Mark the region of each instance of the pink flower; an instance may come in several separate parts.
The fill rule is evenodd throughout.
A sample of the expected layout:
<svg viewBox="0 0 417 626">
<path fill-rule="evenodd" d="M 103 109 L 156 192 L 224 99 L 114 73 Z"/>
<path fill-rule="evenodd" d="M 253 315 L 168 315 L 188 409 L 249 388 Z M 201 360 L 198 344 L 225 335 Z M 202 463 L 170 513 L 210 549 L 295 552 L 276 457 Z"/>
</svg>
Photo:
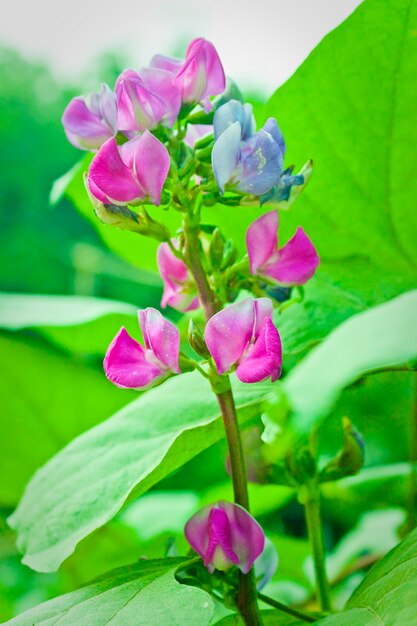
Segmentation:
<svg viewBox="0 0 417 626">
<path fill-rule="evenodd" d="M 117 108 L 114 94 L 107 85 L 103 84 L 99 93 L 93 93 L 86 97 L 80 96 L 73 98 L 68 105 L 63 113 L 62 120 L 65 132 L 69 141 L 77 148 L 87 150 L 98 150 L 105 141 L 116 134 L 117 130 Z"/>
<path fill-rule="evenodd" d="M 131 337 L 123 326 L 108 348 L 104 361 L 104 370 L 107 378 L 118 387 L 139 389 L 147 387 L 157 381 L 165 378 L 172 374 L 180 373 L 178 362 L 179 356 L 179 346 L 180 342 L 178 330 L 172 323 L 164 319 L 160 312 L 153 308 L 149 308 L 138 311 L 139 322 L 143 337 L 145 348 Z"/>
<path fill-rule="evenodd" d="M 105 142 L 93 159 L 88 176 L 88 187 L 92 194 L 99 200 L 105 204 L 113 204 L 117 205 L 136 204 L 146 201 L 159 205 L 162 189 L 169 171 L 170 161 L 168 152 L 163 144 L 147 130 L 143 134 L 119 146 L 113 137 Z"/>
<path fill-rule="evenodd" d="M 195 103 L 203 101 L 211 96 L 223 93 L 225 89 L 225 74 L 220 59 L 216 50 L 212 43 L 202 38 L 198 38 L 191 41 L 187 49 L 185 61 L 177 73 L 174 79 L 174 83 L 178 88 L 181 94 L 183 102 L 190 103 Z"/>
<path fill-rule="evenodd" d="M 118 129 L 124 132 L 137 131 L 141 132 L 147 129 L 154 129 L 161 123 L 172 127 L 177 118 L 181 104 L 181 96 L 177 87 L 173 85 L 172 74 L 165 69 L 153 68 L 144 68 L 138 73 L 130 69 L 124 70 L 117 80 L 115 88 L 118 111 Z"/>
<path fill-rule="evenodd" d="M 192 517 L 185 526 L 185 536 L 192 547 L 201 557 L 210 574 L 216 569 L 226 571 L 236 565 L 244 574 L 248 573 L 257 557 L 262 553 L 265 541 L 263 530 L 256 520 L 241 506 L 227 502 L 221 501 L 213 505 L 206 506 Z"/>
<path fill-rule="evenodd" d="M 274 210 L 261 216 L 250 225 L 247 231 L 246 240 L 251 273 L 271 277 L 286 286 L 299 285 L 303 284 L 312 277 L 319 263 L 319 258 L 313 244 L 302 228 L 298 227 L 295 234 L 282 248 L 278 247 L 278 212 Z"/>
<path fill-rule="evenodd" d="M 214 315 L 207 323 L 205 331 L 205 340 L 208 348 L 214 360 L 218 373 L 223 374 L 235 367 L 238 378 L 243 382 L 250 383 L 259 382 L 269 378 L 274 382 L 280 376 L 282 364 L 282 350 L 280 336 L 272 320 L 273 309 L 271 301 L 267 298 L 260 298 L 255 300 L 249 298 L 232 305 Z"/>
<path fill-rule="evenodd" d="M 175 256 L 167 243 L 161 243 L 158 248 L 157 255 L 157 262 L 159 271 L 164 282 L 164 290 L 161 302 L 161 306 L 164 308 L 168 305 L 180 311 L 187 311 L 195 309 L 199 307 L 199 301 L 196 295 L 196 288 L 194 283 L 189 274 L 188 268 L 183 261 Z M 178 243 L 176 239 L 172 239 L 173 246 L 178 248 Z"/>
</svg>

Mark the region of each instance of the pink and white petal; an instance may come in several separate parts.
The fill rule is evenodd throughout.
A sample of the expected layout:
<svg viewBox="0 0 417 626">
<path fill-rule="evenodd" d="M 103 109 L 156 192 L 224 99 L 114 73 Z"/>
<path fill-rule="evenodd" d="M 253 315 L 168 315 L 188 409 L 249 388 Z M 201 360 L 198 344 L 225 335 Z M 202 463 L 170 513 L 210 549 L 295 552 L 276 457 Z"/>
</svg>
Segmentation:
<svg viewBox="0 0 417 626">
<path fill-rule="evenodd" d="M 239 364 L 236 370 L 236 375 L 242 382 L 249 383 L 260 382 L 269 378 L 274 382 L 279 377 L 282 367 L 282 348 L 279 334 L 271 319 L 267 318 L 265 320 L 258 338 L 248 353 Z"/>
<path fill-rule="evenodd" d="M 272 277 L 284 285 L 290 286 L 303 284 L 313 276 L 319 264 L 319 257 L 313 244 L 302 228 L 298 227 L 295 234 L 279 251 L 279 255 L 278 260 L 264 269 L 262 273 Z"/>
<path fill-rule="evenodd" d="M 264 297 L 262 298 L 258 298 L 254 300 L 255 321 L 253 332 L 253 338 L 257 339 L 262 328 L 264 323 L 265 319 L 269 318 L 272 319 L 273 315 L 273 308 L 272 301 L 268 298 Z"/>
<path fill-rule="evenodd" d="M 226 81 L 224 70 L 218 54 L 213 44 L 208 41 L 204 41 L 204 49 L 206 60 L 206 66 L 207 82 L 206 89 L 202 97 L 211 96 L 221 94 L 225 91 Z"/>
<path fill-rule="evenodd" d="M 122 388 L 132 388 L 137 389 L 146 387 L 157 378 L 165 374 L 156 364 L 150 363 L 145 359 L 145 351 L 142 346 L 129 335 L 123 326 L 111 343 L 106 353 L 104 361 L 104 369 L 106 377 L 115 385 Z"/>
<path fill-rule="evenodd" d="M 140 75 L 143 80 L 146 87 L 150 92 L 158 96 L 165 105 L 165 111 L 162 120 L 172 127 L 176 120 L 181 106 L 181 95 L 177 87 L 173 83 L 172 73 L 164 69 L 152 68 L 144 68 L 140 70 Z"/>
<path fill-rule="evenodd" d="M 117 107 L 115 95 L 108 86 L 108 85 L 104 83 L 101 85 L 100 98 L 100 109 L 103 119 L 105 120 L 113 134 L 117 131 Z"/>
<path fill-rule="evenodd" d="M 167 242 L 163 242 L 158 246 L 157 255 L 157 263 L 159 271 L 163 280 L 173 280 L 178 283 L 186 282 L 188 278 L 188 269 L 184 262 L 173 254 Z M 177 248 L 177 239 L 172 239 L 173 245 Z"/>
<path fill-rule="evenodd" d="M 270 259 L 277 255 L 278 245 L 278 237 L 277 233 L 278 227 L 278 212 L 274 210 L 261 216 L 257 219 L 248 227 L 246 235 L 246 242 L 249 258 L 250 270 L 252 274 L 257 274 Z"/>
<path fill-rule="evenodd" d="M 150 63 L 150 67 L 155 68 L 163 69 L 175 75 L 179 71 L 182 66 L 184 62 L 182 59 L 173 58 L 171 57 L 167 57 L 163 55 L 157 54 L 152 58 Z"/>
<path fill-rule="evenodd" d="M 253 300 L 249 298 L 231 305 L 216 314 L 207 322 L 205 330 L 205 340 L 208 348 L 215 362 L 218 373 L 222 374 L 230 370 L 233 365 L 238 362 L 244 353 L 252 337 L 255 319 Z"/>
<path fill-rule="evenodd" d="M 162 189 L 168 174 L 170 166 L 170 158 L 166 147 L 153 135 L 147 129 L 143 134 L 131 142 L 136 142 L 134 154 L 134 171 L 138 182 L 145 195 L 149 197 L 150 201 L 155 205 L 159 205 Z"/>
<path fill-rule="evenodd" d="M 89 173 L 89 182 L 92 193 L 96 195 L 95 189 L 100 190 L 101 194 L 108 198 L 107 202 L 123 205 L 138 199 L 143 199 L 144 195 L 134 179 L 130 170 L 125 164 L 120 156 L 118 147 L 114 138 L 110 138 L 102 146 L 91 162 Z"/>
<path fill-rule="evenodd" d="M 262 552 L 264 548 L 265 542 L 264 532 L 259 524 L 244 508 L 236 504 L 222 501 L 221 505 L 227 514 L 232 532 L 232 548 L 234 552 L 239 558 L 239 567 L 243 573 L 247 573 L 251 568 L 254 562 Z"/>
<path fill-rule="evenodd" d="M 155 356 L 166 368 L 177 373 L 180 373 L 178 362 L 180 341 L 179 332 L 175 325 L 165 319 L 159 311 L 151 307 L 138 311 L 139 322 L 143 335 L 146 347 L 152 351 Z"/>
</svg>

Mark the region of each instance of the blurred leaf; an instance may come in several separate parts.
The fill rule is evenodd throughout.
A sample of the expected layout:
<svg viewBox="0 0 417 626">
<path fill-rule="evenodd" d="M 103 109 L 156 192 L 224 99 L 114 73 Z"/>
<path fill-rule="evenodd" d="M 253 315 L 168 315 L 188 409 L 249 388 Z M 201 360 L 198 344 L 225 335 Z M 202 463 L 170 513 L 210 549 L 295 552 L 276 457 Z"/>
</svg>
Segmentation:
<svg viewBox="0 0 417 626">
<path fill-rule="evenodd" d="M 39 339 L 1 333 L 0 338 L 1 367 L 0 378 L 0 393 L 3 403 L 0 431 L 0 474 L 8 479 L 0 480 L 0 503 L 4 505 L 15 505 L 22 493 L 24 487 L 34 471 L 76 436 L 100 422 L 136 396 L 134 392 L 121 393 L 106 380 L 103 373 L 91 363 L 59 352 Z"/>
<path fill-rule="evenodd" d="M 378 370 L 410 366 L 417 358 L 417 290 L 415 290 L 350 318 L 333 331 L 324 342 L 307 355 L 287 376 L 278 390 L 277 402 L 270 410 L 269 414 L 272 421 L 287 404 L 291 410 L 286 437 L 283 446 L 287 445 L 292 437 L 305 435 L 327 415 L 344 388 L 365 374 Z"/>
<path fill-rule="evenodd" d="M 0 293 L 0 327 L 9 330 L 35 329 L 58 345 L 72 351 L 98 355 L 102 357 L 112 339 L 121 326 L 125 325 L 131 330 L 133 335 L 140 334 L 137 319 L 137 309 L 132 305 L 111 300 L 93 298 L 78 296 L 50 296 Z"/>
<path fill-rule="evenodd" d="M 174 573 L 177 567 L 188 559 L 162 559 L 145 561 L 113 571 L 77 591 L 61 596 L 43 604 L 7 622 L 12 626 L 35 626 L 46 623 L 55 624 L 59 621 L 63 625 L 86 624 L 97 626 L 103 626 L 112 622 L 116 624 L 135 624 L 135 626 L 148 626 L 153 623 L 162 626 L 208 626 L 213 614 L 213 604 L 210 596 L 199 588 L 182 585 L 175 580 Z"/>
<path fill-rule="evenodd" d="M 248 483 L 249 496 L 251 505 L 251 513 L 256 517 L 263 515 L 281 508 L 296 495 L 293 489 L 279 485 L 264 485 L 252 483 Z M 233 487 L 230 480 L 227 482 L 219 485 L 215 485 L 203 493 L 200 501 L 201 507 L 219 500 L 233 500 Z"/>
<path fill-rule="evenodd" d="M 293 617 L 277 610 L 263 610 L 261 613 L 263 626 L 305 626 L 306 622 Z M 244 626 L 244 621 L 236 614 L 234 615 L 230 615 L 222 619 L 218 622 L 216 622 L 216 626 Z"/>
<path fill-rule="evenodd" d="M 111 519 L 127 501 L 147 491 L 151 486 L 222 437 L 223 429 L 216 399 L 207 381 L 196 372 L 168 380 L 162 387 L 148 391 L 104 423 L 75 440 L 38 472 L 27 488 L 19 507 L 9 520 L 18 535 L 18 548 L 26 554 L 22 562 L 39 571 L 54 571 L 69 554 L 80 540 Z M 271 388 L 271 384 L 247 385 L 235 381 L 236 403 L 242 418 L 247 420 L 259 411 L 259 405 Z"/>
<path fill-rule="evenodd" d="M 348 602 L 344 613 L 332 616 L 318 622 L 321 626 L 402 626 L 414 624 L 417 611 L 417 530 L 415 530 L 402 542 L 373 567 L 354 593 Z"/>
</svg>

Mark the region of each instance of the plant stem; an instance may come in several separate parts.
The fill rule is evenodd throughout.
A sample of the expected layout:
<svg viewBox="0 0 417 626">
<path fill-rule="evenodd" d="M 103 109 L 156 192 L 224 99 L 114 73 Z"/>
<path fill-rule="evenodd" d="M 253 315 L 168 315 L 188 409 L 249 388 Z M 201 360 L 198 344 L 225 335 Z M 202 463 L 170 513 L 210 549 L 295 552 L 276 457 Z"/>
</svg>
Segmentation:
<svg viewBox="0 0 417 626">
<path fill-rule="evenodd" d="M 233 394 L 228 377 L 223 377 L 225 385 L 220 393 L 215 392 L 222 415 L 229 450 L 235 502 L 249 511 L 249 501 L 244 457 Z M 209 284 L 202 262 L 200 253 L 199 230 L 199 216 L 195 214 L 189 214 L 184 216 L 183 228 L 185 241 L 184 258 L 194 278 L 207 321 L 221 309 L 221 303 Z M 237 599 L 237 605 L 244 621 L 247 626 L 261 626 L 262 624 L 257 605 L 257 595 L 253 568 L 246 575 L 240 572 Z"/>
<path fill-rule="evenodd" d="M 325 560 L 325 551 L 320 508 L 320 494 L 319 485 L 316 479 L 312 479 L 309 483 L 303 486 L 305 490 L 305 496 L 301 500 L 304 505 L 309 539 L 312 549 L 317 592 L 321 610 L 325 612 L 330 612 L 331 608 L 329 584 L 326 573 Z"/>
<path fill-rule="evenodd" d="M 277 609 L 278 610 L 290 615 L 303 621 L 309 623 L 313 623 L 317 621 L 317 618 L 306 614 L 302 612 L 288 606 L 259 592 L 258 593 L 258 598 L 263 602 Z"/>
</svg>

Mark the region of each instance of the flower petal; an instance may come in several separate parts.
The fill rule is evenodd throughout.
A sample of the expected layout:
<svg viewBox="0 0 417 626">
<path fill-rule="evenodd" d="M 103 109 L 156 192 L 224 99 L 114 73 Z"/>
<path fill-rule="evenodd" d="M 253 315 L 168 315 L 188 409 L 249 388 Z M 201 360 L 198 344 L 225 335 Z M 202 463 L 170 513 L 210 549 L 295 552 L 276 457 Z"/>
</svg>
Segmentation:
<svg viewBox="0 0 417 626">
<path fill-rule="evenodd" d="M 180 341 L 178 329 L 170 322 L 163 317 L 159 311 L 150 307 L 138 312 L 139 322 L 147 349 L 151 350 L 155 356 L 165 367 L 174 372 L 180 373 L 178 362 Z"/>
<path fill-rule="evenodd" d="M 64 129 L 69 140 L 74 146 L 81 149 L 94 150 L 100 148 L 101 145 L 114 134 L 114 131 L 89 109 L 83 97 L 77 97 L 72 99 L 65 109 L 62 118 Z"/>
<path fill-rule="evenodd" d="M 117 79 L 115 87 L 115 92 L 117 101 L 118 117 L 118 129 L 123 132 L 130 131 L 142 131 L 155 128 L 162 118 L 166 111 L 163 101 L 159 96 L 147 88 L 141 76 L 136 71 L 129 69 L 125 69 Z"/>
<path fill-rule="evenodd" d="M 241 361 L 236 370 L 236 375 L 242 382 L 249 383 L 261 382 L 269 377 L 273 383 L 279 377 L 282 367 L 282 350 L 280 337 L 278 331 L 269 317 L 265 319 L 258 338 L 248 353 Z"/>
<path fill-rule="evenodd" d="M 319 258 L 317 253 L 313 244 L 302 228 L 298 227 L 295 234 L 279 251 L 278 259 L 262 270 L 262 274 L 272 277 L 284 285 L 299 285 L 303 284 L 313 276 L 319 264 Z"/>
<path fill-rule="evenodd" d="M 266 297 L 262 297 L 254 300 L 253 303 L 255 315 L 255 322 L 253 332 L 253 338 L 256 339 L 258 338 L 265 320 L 268 318 L 272 319 L 273 315 L 273 307 L 271 299 Z"/>
<path fill-rule="evenodd" d="M 144 195 L 142 191 L 139 187 L 128 167 L 124 163 L 120 154 L 119 149 L 114 138 L 111 138 L 104 143 L 93 159 L 90 168 L 88 176 L 89 187 L 92 193 L 100 200 L 105 203 L 110 203 L 124 205 L 139 199 L 144 199 Z M 98 189 L 101 196 L 95 195 Z"/>
<path fill-rule="evenodd" d="M 184 60 L 158 54 L 153 56 L 150 63 L 150 67 L 155 68 L 163 69 L 169 71 L 170 73 L 175 75 L 179 71 L 183 64 Z"/>
<path fill-rule="evenodd" d="M 254 195 L 261 195 L 278 183 L 282 172 L 283 162 L 283 155 L 278 145 L 269 133 L 262 129 L 244 143 L 242 150 L 241 162 L 243 167 L 243 171 L 239 178 L 239 183 L 237 187 L 239 190 Z"/>
<path fill-rule="evenodd" d="M 226 82 L 223 68 L 217 52 L 212 43 L 202 38 L 198 38 L 191 41 L 187 49 L 185 62 L 176 75 L 174 79 L 174 83 L 180 91 L 184 102 L 199 102 L 207 97 L 219 94 L 223 92 L 225 88 Z"/>
<path fill-rule="evenodd" d="M 205 330 L 205 340 L 208 348 L 215 362 L 218 373 L 222 374 L 230 370 L 233 365 L 239 361 L 252 337 L 255 320 L 255 312 L 252 298 L 249 298 L 231 305 L 216 314 L 207 322 Z"/>
<path fill-rule="evenodd" d="M 278 245 L 278 237 L 277 233 L 278 227 L 278 212 L 274 210 L 261 216 L 252 223 L 248 228 L 246 235 L 246 243 L 249 257 L 250 271 L 252 274 L 256 274 L 268 260 L 277 255 Z"/>
<path fill-rule="evenodd" d="M 144 68 L 140 70 L 140 75 L 147 89 L 152 93 L 158 96 L 164 104 L 165 111 L 161 119 L 162 122 L 166 122 L 171 128 L 176 121 L 181 105 L 181 95 L 177 87 L 173 83 L 172 73 L 166 70 L 157 68 Z"/>
<path fill-rule="evenodd" d="M 161 302 L 161 306 L 164 308 L 168 305 L 180 311 L 187 311 L 195 309 L 199 307 L 199 300 L 189 288 L 189 275 L 188 270 L 184 262 L 173 254 L 168 244 L 164 242 L 159 245 L 157 253 L 157 262 L 159 271 L 164 282 L 164 290 Z M 172 242 L 177 248 L 177 241 L 173 238 Z"/>
<path fill-rule="evenodd" d="M 247 103 L 243 104 L 237 100 L 232 99 L 228 102 L 217 109 L 214 115 L 213 123 L 215 139 L 217 140 L 221 134 L 235 122 L 238 121 L 241 126 L 241 136 L 242 140 L 246 140 L 254 133 L 256 128 L 252 105 Z"/>
<path fill-rule="evenodd" d="M 212 163 L 214 175 L 221 192 L 224 194 L 225 186 L 231 179 L 240 159 L 241 127 L 239 122 L 235 122 L 221 134 L 215 143 L 212 152 Z"/>
<path fill-rule="evenodd" d="M 147 386 L 157 378 L 165 374 L 159 366 L 146 360 L 144 348 L 127 333 L 126 329 L 123 326 L 111 343 L 106 353 L 104 361 L 104 369 L 106 377 L 115 385 L 122 388 L 142 388 Z"/>
<path fill-rule="evenodd" d="M 270 117 L 266 122 L 262 128 L 271 135 L 277 144 L 281 151 L 283 157 L 285 156 L 286 148 L 285 141 L 282 133 L 275 118 Z"/>
<path fill-rule="evenodd" d="M 120 153 L 124 163 L 133 170 L 143 198 L 148 197 L 153 204 L 160 205 L 161 192 L 170 168 L 170 160 L 168 152 L 164 145 L 153 135 L 147 129 L 143 134 L 127 142 L 120 147 Z"/>
</svg>

